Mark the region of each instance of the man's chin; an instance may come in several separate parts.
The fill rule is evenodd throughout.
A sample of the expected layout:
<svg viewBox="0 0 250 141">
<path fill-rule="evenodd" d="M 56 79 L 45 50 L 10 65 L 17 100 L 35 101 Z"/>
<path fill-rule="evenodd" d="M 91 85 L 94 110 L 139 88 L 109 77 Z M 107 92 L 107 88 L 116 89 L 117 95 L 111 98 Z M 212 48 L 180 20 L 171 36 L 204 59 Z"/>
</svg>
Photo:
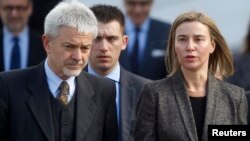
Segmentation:
<svg viewBox="0 0 250 141">
<path fill-rule="evenodd" d="M 80 74 L 82 70 L 83 69 L 78 69 L 74 70 L 70 69 L 64 69 L 63 71 L 65 75 L 71 77 L 72 76 L 76 76 L 80 75 Z"/>
<path fill-rule="evenodd" d="M 100 70 L 105 71 L 111 68 L 109 67 L 111 66 L 106 65 L 102 65 L 98 67 Z"/>
<path fill-rule="evenodd" d="M 21 25 L 13 24 L 8 27 L 11 32 L 17 32 L 21 31 L 23 27 Z"/>
</svg>

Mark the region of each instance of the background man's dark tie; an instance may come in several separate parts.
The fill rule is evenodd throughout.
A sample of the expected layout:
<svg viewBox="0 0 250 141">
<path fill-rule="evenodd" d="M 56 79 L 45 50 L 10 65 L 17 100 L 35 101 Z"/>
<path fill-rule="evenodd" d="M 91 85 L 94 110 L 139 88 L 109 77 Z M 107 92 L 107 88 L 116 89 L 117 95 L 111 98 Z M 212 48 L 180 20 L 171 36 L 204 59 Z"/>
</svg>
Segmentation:
<svg viewBox="0 0 250 141">
<path fill-rule="evenodd" d="M 19 44 L 19 38 L 17 37 L 13 37 L 13 40 L 12 38 L 14 45 L 12 49 L 11 58 L 11 65 L 10 69 L 19 69 L 20 67 L 20 63 L 21 65 L 20 60 L 21 62 L 20 55 L 20 48 L 18 42 Z"/>
<path fill-rule="evenodd" d="M 62 81 L 62 82 L 59 87 L 59 90 L 58 99 L 61 104 L 65 106 L 66 105 L 68 104 L 68 100 L 69 90 L 69 86 L 67 82 L 66 81 Z"/>
<path fill-rule="evenodd" d="M 140 29 L 141 28 L 137 27 L 135 29 L 135 40 L 133 48 L 130 59 L 131 60 L 132 72 L 137 73 L 139 68 L 139 37 Z"/>
</svg>

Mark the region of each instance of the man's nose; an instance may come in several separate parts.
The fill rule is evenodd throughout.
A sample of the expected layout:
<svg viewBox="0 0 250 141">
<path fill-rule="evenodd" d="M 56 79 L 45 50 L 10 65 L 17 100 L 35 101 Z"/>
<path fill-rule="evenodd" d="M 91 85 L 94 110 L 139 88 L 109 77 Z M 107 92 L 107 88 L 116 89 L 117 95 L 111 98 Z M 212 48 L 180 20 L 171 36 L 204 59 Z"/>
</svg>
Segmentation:
<svg viewBox="0 0 250 141">
<path fill-rule="evenodd" d="M 100 50 L 105 51 L 109 50 L 108 49 L 108 44 L 109 44 L 107 40 L 105 39 L 103 39 L 100 44 Z"/>
<path fill-rule="evenodd" d="M 76 60 L 81 60 L 82 56 L 82 54 L 81 49 L 75 49 L 72 54 L 72 58 Z"/>
</svg>

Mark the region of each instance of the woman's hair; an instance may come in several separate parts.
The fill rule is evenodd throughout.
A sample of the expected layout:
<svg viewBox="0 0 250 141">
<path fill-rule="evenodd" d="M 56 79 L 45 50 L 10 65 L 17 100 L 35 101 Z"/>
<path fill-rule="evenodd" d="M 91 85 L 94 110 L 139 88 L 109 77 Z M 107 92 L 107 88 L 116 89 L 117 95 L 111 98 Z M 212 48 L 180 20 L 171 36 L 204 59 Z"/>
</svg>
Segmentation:
<svg viewBox="0 0 250 141">
<path fill-rule="evenodd" d="M 229 48 L 224 38 L 220 32 L 214 21 L 209 17 L 203 13 L 197 12 L 192 11 L 192 12 L 183 13 L 177 17 L 172 26 L 170 32 L 167 49 L 165 63 L 170 76 L 174 74 L 179 68 L 180 70 L 180 64 L 177 58 L 177 56 L 175 50 L 175 39 L 176 31 L 177 27 L 186 22 L 198 22 L 203 24 L 207 26 L 209 30 L 211 38 L 211 40 L 216 44 L 214 52 L 210 54 L 208 67 L 209 71 L 213 74 L 219 73 L 223 76 L 229 76 L 233 74 L 234 72 L 233 62 L 231 53 Z"/>
</svg>

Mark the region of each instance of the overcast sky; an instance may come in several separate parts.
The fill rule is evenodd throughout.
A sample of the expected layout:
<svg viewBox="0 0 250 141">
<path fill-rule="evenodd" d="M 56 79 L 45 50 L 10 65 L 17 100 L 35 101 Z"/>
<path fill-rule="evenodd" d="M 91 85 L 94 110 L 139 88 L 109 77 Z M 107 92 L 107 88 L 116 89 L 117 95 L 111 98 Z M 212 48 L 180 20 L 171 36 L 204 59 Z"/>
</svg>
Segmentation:
<svg viewBox="0 0 250 141">
<path fill-rule="evenodd" d="M 232 50 L 238 50 L 242 45 L 243 39 L 247 31 L 248 23 L 250 19 L 250 0 L 240 0 L 242 1 L 234 0 L 154 0 L 154 4 L 152 10 L 151 15 L 164 21 L 173 22 L 176 17 L 180 14 L 184 12 L 192 10 L 205 12 L 214 19 L 230 46 Z M 99 3 L 116 5 L 124 11 L 123 0 L 82 0 L 86 5 L 91 6 L 94 4 L 101 4 Z"/>
</svg>

